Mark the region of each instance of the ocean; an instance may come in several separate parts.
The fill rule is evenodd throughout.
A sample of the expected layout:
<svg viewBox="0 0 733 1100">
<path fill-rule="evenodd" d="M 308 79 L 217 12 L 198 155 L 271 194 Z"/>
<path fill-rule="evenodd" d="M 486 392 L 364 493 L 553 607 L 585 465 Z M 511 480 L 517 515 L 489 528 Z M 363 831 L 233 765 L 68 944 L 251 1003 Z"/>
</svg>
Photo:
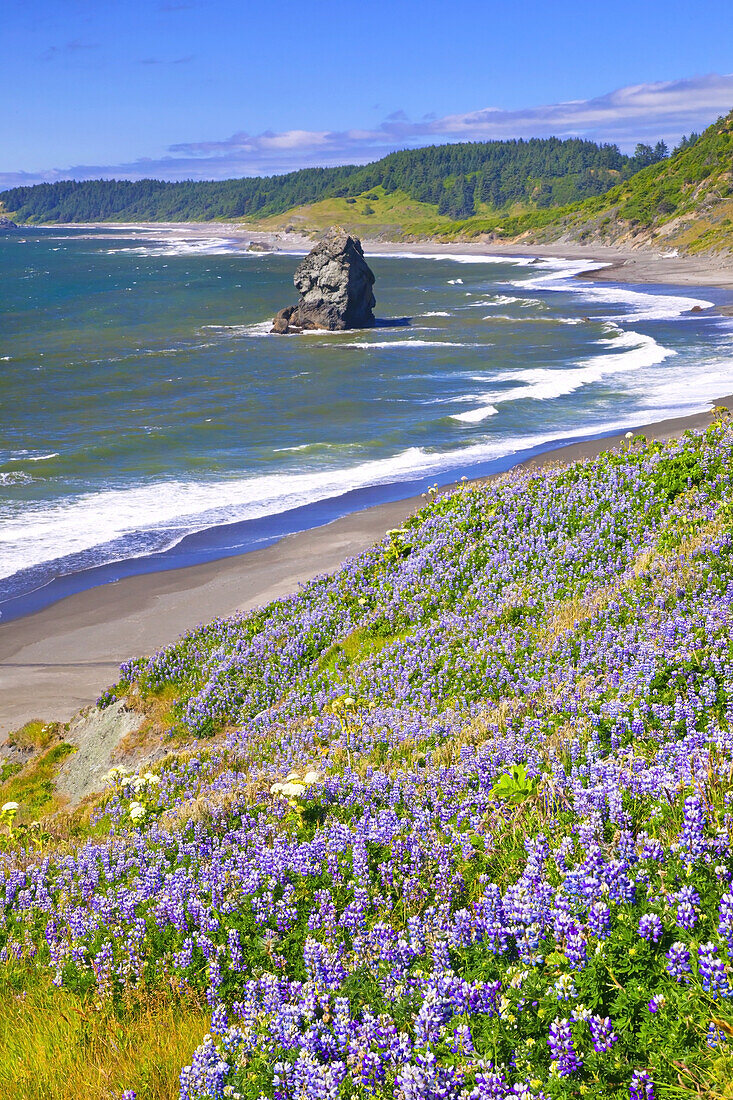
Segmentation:
<svg viewBox="0 0 733 1100">
<path fill-rule="evenodd" d="M 185 242 L 118 231 L 59 228 L 29 230 L 0 239 L 0 616 L 7 621 L 75 591 L 137 572 L 170 568 L 239 553 L 371 504 L 424 492 L 429 486 L 494 472 L 551 446 L 705 408 L 715 398 L 733 391 L 733 324 L 705 307 L 729 299 L 725 291 L 585 282 L 574 277 L 592 263 L 515 257 L 369 255 L 376 280 L 378 326 L 365 331 L 269 336 L 274 311 L 294 301 L 295 254 L 247 252 L 224 234 Z"/>
</svg>

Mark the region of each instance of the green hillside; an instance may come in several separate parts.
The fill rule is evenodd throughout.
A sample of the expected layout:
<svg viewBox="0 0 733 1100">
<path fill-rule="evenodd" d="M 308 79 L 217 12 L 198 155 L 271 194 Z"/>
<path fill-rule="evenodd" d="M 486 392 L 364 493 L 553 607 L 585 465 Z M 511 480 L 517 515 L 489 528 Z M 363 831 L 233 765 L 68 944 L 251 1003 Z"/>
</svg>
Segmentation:
<svg viewBox="0 0 733 1100">
<path fill-rule="evenodd" d="M 691 252 L 730 249 L 733 244 L 733 112 L 713 123 L 697 140 L 685 145 L 669 159 L 644 169 L 600 197 L 593 197 L 564 212 L 554 211 L 545 228 L 536 225 L 538 219 L 527 218 L 519 230 L 545 229 L 541 236 L 554 240 L 560 233 L 582 241 L 601 241 L 620 244 L 653 243 Z"/>
<path fill-rule="evenodd" d="M 688 252 L 730 249 L 733 225 L 733 111 L 697 135 L 684 139 L 670 157 L 661 141 L 654 147 L 638 145 L 634 158 L 620 153 L 617 147 L 580 140 L 541 139 L 452 144 L 394 153 L 369 165 L 306 169 L 280 176 L 220 181 L 168 183 L 160 181 L 62 181 L 0 192 L 0 209 L 27 224 L 97 221 L 141 222 L 242 221 L 260 230 L 296 230 L 315 234 L 334 222 L 368 238 L 477 238 L 547 242 L 565 238 L 589 244 L 651 244 Z"/>
<path fill-rule="evenodd" d="M 196 221 L 265 218 L 327 199 L 341 199 L 352 206 L 362 199 L 367 203 L 374 188 L 382 188 L 385 194 L 403 193 L 410 202 L 425 204 L 430 214 L 454 221 L 518 205 L 523 209 L 545 209 L 599 194 L 631 175 L 651 156 L 662 156 L 666 151 L 661 144 L 634 157 L 623 155 L 615 145 L 599 145 L 582 139 L 539 139 L 449 144 L 397 152 L 369 165 L 306 169 L 277 176 L 217 181 L 167 183 L 152 179 L 137 181 L 114 180 L 68 181 L 16 188 L 0 193 L 1 207 L 25 223 L 104 221 Z"/>
<path fill-rule="evenodd" d="M 477 238 L 543 243 L 568 239 L 584 243 L 631 245 L 647 244 L 689 252 L 730 250 L 733 245 L 733 111 L 697 135 L 683 141 L 670 157 L 659 157 L 603 194 L 562 205 L 514 201 L 499 208 L 477 202 L 474 215 L 464 219 L 439 215 L 435 206 L 411 204 L 404 193 L 389 195 L 389 202 L 381 205 L 379 192 L 369 204 L 361 196 L 353 208 L 333 199 L 297 208 L 261 223 L 263 228 L 293 227 L 315 230 L 337 221 L 367 236 L 387 235 L 440 238 L 446 240 Z"/>
</svg>

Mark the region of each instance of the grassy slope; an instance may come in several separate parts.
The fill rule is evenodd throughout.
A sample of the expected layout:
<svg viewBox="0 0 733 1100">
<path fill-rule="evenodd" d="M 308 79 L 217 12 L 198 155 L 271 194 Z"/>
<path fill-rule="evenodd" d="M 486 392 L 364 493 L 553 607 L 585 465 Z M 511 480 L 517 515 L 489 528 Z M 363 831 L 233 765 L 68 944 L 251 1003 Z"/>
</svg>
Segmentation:
<svg viewBox="0 0 733 1100">
<path fill-rule="evenodd" d="M 350 232 L 369 239 L 396 239 L 413 236 L 431 236 L 449 232 L 453 223 L 449 217 L 438 215 L 436 205 L 416 201 L 402 191 L 388 193 L 379 185 L 352 201 L 345 198 L 328 198 L 312 204 L 296 207 L 283 214 L 273 215 L 264 219 L 251 219 L 248 223 L 260 230 L 270 232 L 282 231 L 289 227 L 302 232 L 317 233 L 334 224 L 340 224 Z"/>
<path fill-rule="evenodd" d="M 289 229 L 316 235 L 335 223 L 341 225 L 349 231 L 366 239 L 400 240 L 433 239 L 449 240 L 475 237 L 480 234 L 502 232 L 501 225 L 514 226 L 515 222 L 530 218 L 542 223 L 552 217 L 551 211 L 535 211 L 517 203 L 512 209 L 496 212 L 485 206 L 475 217 L 462 221 L 456 221 L 445 215 L 438 214 L 438 205 L 416 201 L 402 191 L 387 192 L 380 185 L 352 200 L 341 198 L 329 198 L 316 203 L 293 208 L 285 213 L 262 219 L 245 219 L 245 223 L 262 232 L 280 232 Z"/>
<path fill-rule="evenodd" d="M 149 800 L 150 834 L 129 829 L 124 817 L 130 796 L 112 799 L 102 823 L 116 823 L 115 851 L 150 851 L 171 870 L 187 866 L 195 842 L 213 843 L 212 866 L 225 861 L 235 875 L 245 818 L 267 825 L 285 860 L 290 843 L 306 848 L 321 831 L 358 829 L 363 791 L 377 791 L 376 815 L 396 814 L 416 841 L 429 820 L 428 849 L 443 853 L 437 868 L 419 862 L 425 896 L 409 899 L 374 877 L 375 896 L 386 889 L 390 905 L 376 917 L 402 931 L 442 889 L 441 860 L 455 872 L 453 908 L 475 904 L 487 878 L 505 890 L 525 873 L 525 838 L 545 834 L 557 852 L 582 824 L 571 803 L 583 791 L 583 770 L 613 775 L 634 834 L 668 846 L 677 838 L 685 797 L 700 792 L 712 827 L 726 831 L 733 784 L 723 733 L 710 743 L 708 769 L 687 774 L 689 727 L 658 730 L 646 702 L 661 706 L 705 693 L 713 675 L 721 691 L 702 720 L 727 730 L 729 637 L 707 605 L 709 594 L 732 584 L 730 497 L 733 472 L 731 434 L 715 428 L 684 443 L 650 447 L 539 475 L 511 475 L 489 489 L 465 489 L 429 504 L 421 514 L 334 578 L 313 581 L 303 593 L 244 618 L 199 629 L 152 661 L 134 662 L 113 695 L 137 689 L 152 698 L 178 693 L 180 721 L 203 733 L 240 724 L 240 740 L 211 739 L 162 767 L 165 792 Z M 729 1098 L 733 1061 L 726 1050 L 706 1047 L 704 1030 L 712 1016 L 733 1032 L 730 1001 L 713 1002 L 695 986 L 677 989 L 664 970 L 664 952 L 673 938 L 689 939 L 674 923 L 668 896 L 677 875 L 705 895 L 696 939 L 716 939 L 718 885 L 710 867 L 680 868 L 671 848 L 664 867 L 642 861 L 639 881 L 655 883 L 632 904 L 614 899 L 612 933 L 584 970 L 574 970 L 559 947 L 529 970 L 540 1013 L 521 1014 L 515 962 L 467 946 L 453 963 L 468 977 L 505 978 L 508 1007 L 494 1022 L 469 1019 L 477 1042 L 516 1052 L 553 1097 L 628 1097 L 629 1065 L 649 1065 L 669 1083 L 657 1096 Z M 91 969 L 66 964 L 64 989 L 51 986 L 40 912 L 29 941 L 40 947 L 0 970 L 5 1015 L 0 1028 L 0 1079 L 6 1095 L 57 1100 L 106 1100 L 128 1086 L 143 1100 L 174 1098 L 178 1072 L 208 1028 L 202 962 L 176 982 L 166 965 L 134 994 L 122 992 L 114 1003 L 90 989 Z M 609 1057 L 587 1051 L 582 1083 L 555 1078 L 547 1087 L 547 1013 L 559 1010 L 543 989 L 564 976 L 577 982 L 583 1002 L 613 1017 L 622 1039 Z M 279 811 L 267 794 L 272 777 L 319 758 L 331 791 L 300 820 Z M 305 872 L 285 876 L 294 884 L 299 923 L 275 944 L 277 965 L 296 975 L 314 895 L 330 878 Z M 658 666 L 646 696 L 637 684 L 618 681 L 625 651 L 651 608 Z M 543 780 L 512 789 L 505 803 L 491 785 L 518 753 Z M 665 938 L 657 949 L 635 933 L 640 914 L 657 905 L 659 890 L 667 899 Z M 250 1061 L 242 1091 L 250 1099 L 270 1093 L 271 1059 Z M 87 899 L 67 877 L 52 893 L 58 920 Z M 644 786 L 679 753 L 681 782 L 655 797 Z M 622 839 L 620 804 L 602 828 L 604 859 L 612 859 Z M 46 838 L 45 857 L 75 852 L 86 835 L 78 830 Z M 445 667 L 420 657 L 403 689 L 393 674 L 414 648 L 428 655 L 438 645 Z M 366 971 L 348 995 L 392 1012 Z M 247 919 L 248 901 L 237 889 L 235 906 L 215 904 L 225 929 Z M 260 973 L 270 965 L 255 931 L 244 974 Z M 671 1004 L 657 1021 L 644 1006 L 650 995 L 664 992 Z M 595 679 L 572 665 L 598 645 Z M 100 940 L 76 934 L 74 948 L 95 955 Z M 358 710 L 332 711 L 345 690 L 356 695 Z M 370 726 L 367 702 L 396 707 Z M 113 937 L 122 952 L 129 934 L 118 912 Z M 390 857 L 389 846 L 371 844 L 375 870 Z M 151 959 L 155 960 L 158 920 L 148 908 Z M 645 716 L 642 734 L 625 726 L 639 706 Z M 12 905 L 1 936 L 19 937 Z M 279 640 L 262 654 L 255 646 L 267 634 Z M 351 897 L 344 883 L 333 892 L 341 906 Z M 677 639 L 665 653 L 665 620 Z M 447 1065 L 457 1061 L 442 1044 L 436 1048 Z M 210 870 L 205 863 L 193 876 L 205 885 Z M 100 848 L 87 850 L 86 867 L 100 858 Z M 398 703 L 390 693 L 399 688 L 413 693 Z M 169 927 L 165 949 L 181 946 Z M 539 681 L 556 667 L 554 687 Z M 35 858 L 15 852 L 20 869 Z M 420 703 L 423 680 L 433 690 Z"/>
</svg>

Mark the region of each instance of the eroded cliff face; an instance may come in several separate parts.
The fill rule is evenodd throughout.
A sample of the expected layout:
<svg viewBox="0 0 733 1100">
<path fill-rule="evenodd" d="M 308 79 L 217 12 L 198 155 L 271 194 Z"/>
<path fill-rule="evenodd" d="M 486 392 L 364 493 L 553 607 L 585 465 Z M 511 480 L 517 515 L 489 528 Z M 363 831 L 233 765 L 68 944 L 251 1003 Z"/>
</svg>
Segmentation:
<svg viewBox="0 0 733 1100">
<path fill-rule="evenodd" d="M 274 318 L 272 331 L 277 333 L 296 332 L 306 329 L 320 329 L 339 330 L 368 327 L 374 323 L 375 298 L 373 292 L 374 276 L 365 259 L 360 241 L 338 226 L 333 226 L 329 230 L 297 268 L 294 277 L 294 283 L 301 296 L 298 304 L 281 310 Z"/>
</svg>

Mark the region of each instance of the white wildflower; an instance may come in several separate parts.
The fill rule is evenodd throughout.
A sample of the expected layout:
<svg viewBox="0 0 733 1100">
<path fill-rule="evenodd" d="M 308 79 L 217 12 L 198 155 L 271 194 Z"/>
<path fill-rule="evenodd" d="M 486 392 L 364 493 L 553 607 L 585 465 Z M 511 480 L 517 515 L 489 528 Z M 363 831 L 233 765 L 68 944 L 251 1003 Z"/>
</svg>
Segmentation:
<svg viewBox="0 0 733 1100">
<path fill-rule="evenodd" d="M 306 789 L 302 782 L 287 782 L 281 787 L 282 794 L 288 797 L 299 797 Z"/>
</svg>

